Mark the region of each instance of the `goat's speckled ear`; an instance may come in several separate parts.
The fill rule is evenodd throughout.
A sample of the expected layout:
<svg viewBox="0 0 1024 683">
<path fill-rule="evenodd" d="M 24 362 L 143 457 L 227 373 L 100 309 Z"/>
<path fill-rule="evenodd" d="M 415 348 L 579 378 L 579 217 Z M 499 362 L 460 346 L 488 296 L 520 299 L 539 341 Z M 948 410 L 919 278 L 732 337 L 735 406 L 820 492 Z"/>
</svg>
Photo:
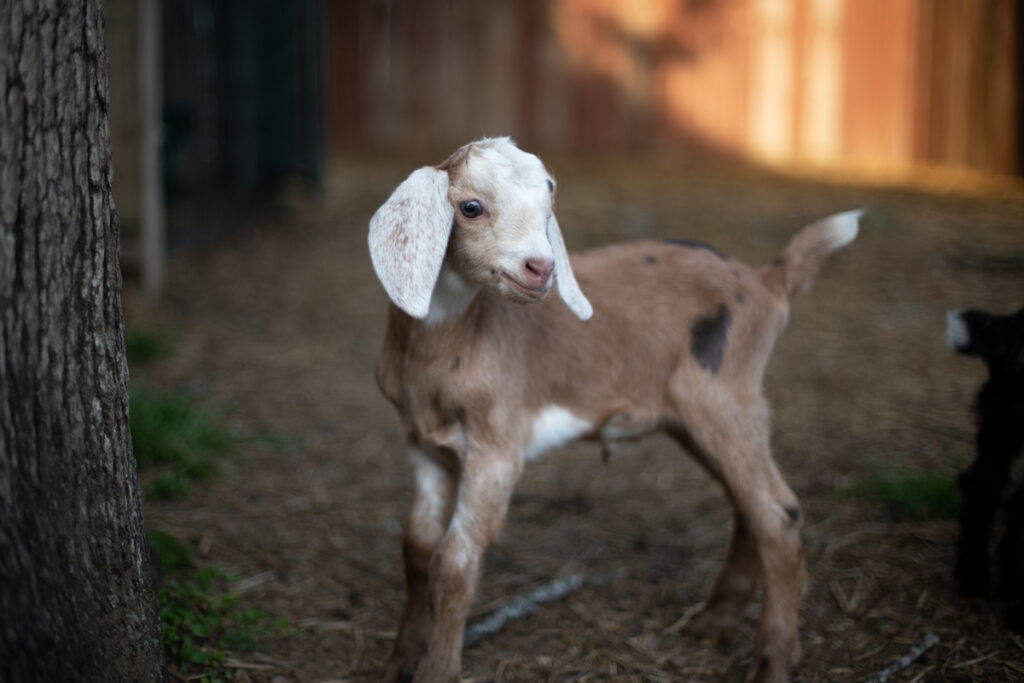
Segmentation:
<svg viewBox="0 0 1024 683">
<path fill-rule="evenodd" d="M 593 307 L 580 289 L 571 268 L 569 258 L 560 229 L 553 214 L 548 220 L 547 227 L 547 235 L 553 251 L 555 266 L 554 274 L 558 291 L 561 297 L 573 313 L 582 320 L 588 320 L 593 314 Z"/>
<path fill-rule="evenodd" d="M 431 167 L 425 167 L 415 171 L 397 187 L 390 197 L 376 212 L 370 221 L 368 242 L 373 266 L 388 295 L 397 306 L 413 317 L 424 319 L 429 310 L 432 293 L 443 262 L 454 217 L 454 209 L 448 199 L 448 173 Z"/>
</svg>

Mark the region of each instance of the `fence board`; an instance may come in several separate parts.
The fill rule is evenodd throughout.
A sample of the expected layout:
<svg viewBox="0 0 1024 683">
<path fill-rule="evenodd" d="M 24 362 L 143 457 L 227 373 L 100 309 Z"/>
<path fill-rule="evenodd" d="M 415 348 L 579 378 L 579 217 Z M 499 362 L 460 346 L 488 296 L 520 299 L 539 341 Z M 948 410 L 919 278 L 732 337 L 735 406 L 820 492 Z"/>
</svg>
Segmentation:
<svg viewBox="0 0 1024 683">
<path fill-rule="evenodd" d="M 512 134 L 525 144 L 550 149 L 624 151 L 698 144 L 768 162 L 881 168 L 908 167 L 919 163 L 956 165 L 1009 173 L 1018 169 L 1017 118 L 1020 79 L 1016 57 L 1017 3 L 1013 0 L 706 0 L 682 3 L 675 0 L 496 0 L 487 4 L 465 0 L 360 0 L 329 3 L 329 129 L 334 153 L 355 149 L 412 151 L 450 147 L 480 135 Z"/>
</svg>

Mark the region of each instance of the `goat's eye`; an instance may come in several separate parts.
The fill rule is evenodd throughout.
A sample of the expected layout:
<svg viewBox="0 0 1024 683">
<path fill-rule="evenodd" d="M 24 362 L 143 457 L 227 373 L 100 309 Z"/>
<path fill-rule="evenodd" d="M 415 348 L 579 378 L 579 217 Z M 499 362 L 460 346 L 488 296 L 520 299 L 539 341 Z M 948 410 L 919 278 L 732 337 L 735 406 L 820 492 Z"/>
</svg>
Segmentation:
<svg viewBox="0 0 1024 683">
<path fill-rule="evenodd" d="M 550 193 L 554 193 L 555 188 L 552 180 L 548 179 L 547 182 L 547 186 L 549 190 Z"/>
<path fill-rule="evenodd" d="M 474 218 L 479 216 L 483 213 L 483 209 L 479 201 L 475 200 L 470 200 L 461 203 L 459 207 L 462 214 L 468 218 Z"/>
</svg>

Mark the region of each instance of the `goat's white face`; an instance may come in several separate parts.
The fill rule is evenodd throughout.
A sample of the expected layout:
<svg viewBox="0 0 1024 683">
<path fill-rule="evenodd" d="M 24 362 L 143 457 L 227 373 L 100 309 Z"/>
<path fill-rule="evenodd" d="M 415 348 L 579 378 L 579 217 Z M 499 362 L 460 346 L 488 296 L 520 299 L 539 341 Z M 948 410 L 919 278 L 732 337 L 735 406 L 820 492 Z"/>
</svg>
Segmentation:
<svg viewBox="0 0 1024 683">
<path fill-rule="evenodd" d="M 553 181 L 537 156 L 523 152 L 510 143 L 486 147 L 472 148 L 459 168 L 450 173 L 449 201 L 455 209 L 449 252 L 450 264 L 470 282 L 495 289 L 508 299 L 522 303 L 537 301 L 547 294 L 552 284 L 555 265 L 552 246 L 548 236 L 548 224 L 552 217 Z"/>
<path fill-rule="evenodd" d="M 585 321 L 592 315 L 592 308 L 575 281 L 561 233 L 552 210 L 554 182 L 537 156 L 519 150 L 509 138 L 487 139 L 464 146 L 439 168 L 425 167 L 411 173 L 370 220 L 369 245 L 375 270 L 393 302 L 413 317 L 425 318 L 430 310 L 432 294 L 446 258 L 448 267 L 474 286 L 492 287 L 508 299 L 522 303 L 539 301 L 556 281 L 560 295 L 573 313 Z"/>
</svg>

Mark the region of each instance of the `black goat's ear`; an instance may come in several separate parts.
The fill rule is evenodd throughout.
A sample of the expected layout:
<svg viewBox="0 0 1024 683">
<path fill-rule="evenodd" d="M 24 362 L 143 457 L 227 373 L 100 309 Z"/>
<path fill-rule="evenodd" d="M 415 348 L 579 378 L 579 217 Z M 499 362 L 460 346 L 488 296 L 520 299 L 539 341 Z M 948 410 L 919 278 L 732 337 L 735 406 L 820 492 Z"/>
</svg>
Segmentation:
<svg viewBox="0 0 1024 683">
<path fill-rule="evenodd" d="M 951 311 L 947 313 L 946 341 L 949 346 L 959 353 L 980 357 L 988 361 L 999 360 L 1024 365 L 1024 315 L 1020 313 L 1012 315 L 995 315 L 979 310 Z"/>
</svg>

